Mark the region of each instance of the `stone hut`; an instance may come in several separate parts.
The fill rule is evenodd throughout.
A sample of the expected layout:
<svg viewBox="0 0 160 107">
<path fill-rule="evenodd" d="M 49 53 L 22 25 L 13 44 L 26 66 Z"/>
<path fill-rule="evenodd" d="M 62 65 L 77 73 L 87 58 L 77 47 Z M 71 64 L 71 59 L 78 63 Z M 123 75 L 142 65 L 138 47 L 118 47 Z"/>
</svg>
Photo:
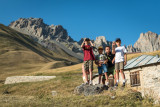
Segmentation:
<svg viewBox="0 0 160 107">
<path fill-rule="evenodd" d="M 148 55 L 142 55 L 140 56 L 135 58 L 128 61 L 126 67 L 125 65 L 124 71 L 126 78 L 127 82 L 127 86 L 128 86 L 141 92 L 143 96 L 147 95 L 157 99 L 157 98 L 160 99 L 160 59 L 158 55 L 154 56 Z M 120 77 L 120 81 L 122 80 Z"/>
<path fill-rule="evenodd" d="M 156 99 L 160 99 L 160 59 L 158 55 L 154 56 L 148 55 L 141 55 L 141 56 L 134 58 L 128 61 L 126 66 L 124 68 L 124 72 L 126 79 L 127 83 L 127 87 L 131 87 L 131 88 L 141 92 L 143 97 L 144 96 L 147 95 L 147 96 L 151 96 L 151 97 Z M 97 81 L 95 80 L 98 80 L 98 76 L 95 75 L 94 78 L 94 83 L 95 85 Z M 119 73 L 120 80 L 120 84 L 122 83 L 122 79 L 120 74 Z"/>
</svg>

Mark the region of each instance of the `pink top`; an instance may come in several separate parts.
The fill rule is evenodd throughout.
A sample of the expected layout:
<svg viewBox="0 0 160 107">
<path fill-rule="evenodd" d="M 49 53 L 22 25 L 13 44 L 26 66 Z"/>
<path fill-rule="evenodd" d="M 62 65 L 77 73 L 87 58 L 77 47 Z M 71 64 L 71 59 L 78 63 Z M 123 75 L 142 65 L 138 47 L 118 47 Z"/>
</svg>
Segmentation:
<svg viewBox="0 0 160 107">
<path fill-rule="evenodd" d="M 84 45 L 83 48 L 84 57 L 84 61 L 91 60 L 95 60 L 95 59 L 92 48 L 90 45 Z"/>
</svg>

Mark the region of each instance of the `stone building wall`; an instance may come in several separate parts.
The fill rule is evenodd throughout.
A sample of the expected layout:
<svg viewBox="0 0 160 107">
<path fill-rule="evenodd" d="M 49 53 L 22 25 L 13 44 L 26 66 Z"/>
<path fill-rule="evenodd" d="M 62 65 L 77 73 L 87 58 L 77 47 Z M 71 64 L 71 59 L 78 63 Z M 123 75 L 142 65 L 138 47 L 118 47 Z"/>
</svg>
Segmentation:
<svg viewBox="0 0 160 107">
<path fill-rule="evenodd" d="M 141 92 L 142 94 L 142 96 L 149 96 L 155 99 L 159 99 L 160 101 L 160 64 L 154 64 L 156 65 L 152 65 L 139 68 L 128 70 L 127 70 L 124 72 L 126 77 L 127 82 L 127 86 L 130 87 L 130 75 L 131 72 L 139 71 L 140 77 L 140 83 L 141 85 L 139 86 L 131 87 L 132 88 L 137 90 Z M 122 83 L 122 79 L 120 74 L 120 83 Z"/>
</svg>

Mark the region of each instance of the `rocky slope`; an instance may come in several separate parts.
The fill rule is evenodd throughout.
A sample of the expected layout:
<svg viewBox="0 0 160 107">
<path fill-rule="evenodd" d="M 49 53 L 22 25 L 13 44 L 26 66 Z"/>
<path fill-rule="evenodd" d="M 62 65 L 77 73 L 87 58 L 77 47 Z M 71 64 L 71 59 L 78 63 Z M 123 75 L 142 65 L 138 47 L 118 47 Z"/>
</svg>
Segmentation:
<svg viewBox="0 0 160 107">
<path fill-rule="evenodd" d="M 43 19 L 39 18 L 21 18 L 17 20 L 12 22 L 9 26 L 10 27 L 20 32 L 25 34 L 30 35 L 30 37 L 41 44 L 41 45 L 45 46 L 45 47 L 55 51 L 55 47 L 51 44 L 56 43 L 54 44 L 59 45 L 60 43 L 60 48 L 63 44 L 64 47 L 62 49 L 72 56 L 76 57 L 77 58 L 82 59 L 82 56 L 80 55 L 74 54 L 77 53 L 82 53 L 82 49 L 81 49 L 79 44 L 70 37 L 65 29 L 60 25 L 48 25 L 43 22 Z M 58 42 L 59 44 L 55 44 Z M 74 51 L 75 53 L 73 53 Z M 72 51 L 69 51 L 70 50 Z"/>
<path fill-rule="evenodd" d="M 43 19 L 39 18 L 21 18 L 17 20 L 12 22 L 10 22 L 12 23 L 8 26 L 22 33 L 24 33 L 28 35 L 33 39 L 38 42 L 45 47 L 51 50 L 56 50 L 56 47 L 53 46 L 53 43 L 57 45 L 63 49 L 65 51 L 72 56 L 77 57 L 75 58 L 83 59 L 82 50 L 80 46 L 84 39 L 83 38 L 78 42 L 74 41 L 68 34 L 66 29 L 65 29 L 60 25 L 48 25 L 43 22 Z M 112 42 L 106 40 L 104 36 L 98 36 L 95 41 L 93 39 L 92 41 L 95 45 L 96 47 L 101 46 L 101 45 L 105 47 L 107 45 L 111 45 Z M 95 53 L 97 53 L 96 51 Z"/>
<path fill-rule="evenodd" d="M 79 59 L 83 59 L 83 55 L 82 52 L 83 52 L 80 46 L 83 41 L 83 37 L 79 42 L 73 40 L 68 34 L 66 29 L 65 29 L 60 25 L 48 25 L 43 22 L 43 19 L 39 18 L 21 18 L 11 23 L 9 26 L 10 27 L 20 32 L 30 35 L 30 37 L 45 47 L 55 52 L 56 48 L 54 45 L 55 44 L 65 51 L 70 55 L 75 57 Z M 133 46 L 131 45 L 127 46 L 128 53 L 129 52 L 150 52 L 158 50 L 160 50 L 160 37 L 158 34 L 150 32 L 140 34 L 140 38 L 137 41 Z M 95 45 L 95 47 L 102 46 L 104 47 L 108 45 L 109 46 L 111 47 L 112 42 L 107 40 L 106 39 L 104 36 L 100 36 L 95 39 L 97 40 L 92 40 L 92 41 Z M 97 53 L 96 51 L 95 54 Z"/>
<path fill-rule="evenodd" d="M 160 35 L 157 34 L 150 31 L 149 31 L 145 33 L 141 33 L 139 38 L 134 45 L 134 46 L 131 45 L 127 47 L 127 50 L 130 52 L 150 52 L 160 50 Z"/>
</svg>

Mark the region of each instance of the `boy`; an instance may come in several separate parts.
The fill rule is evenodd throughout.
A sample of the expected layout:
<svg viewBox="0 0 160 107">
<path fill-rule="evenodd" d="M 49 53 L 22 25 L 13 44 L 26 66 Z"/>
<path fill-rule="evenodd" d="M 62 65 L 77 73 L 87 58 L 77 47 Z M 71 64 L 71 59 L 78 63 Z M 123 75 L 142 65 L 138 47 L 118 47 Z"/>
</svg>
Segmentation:
<svg viewBox="0 0 160 107">
<path fill-rule="evenodd" d="M 92 85 L 92 77 L 93 73 L 92 75 L 93 67 L 93 60 L 95 60 L 95 59 L 92 48 L 94 46 L 92 42 L 91 42 L 89 38 L 85 38 L 81 46 L 83 48 L 84 58 L 84 65 L 85 73 L 84 72 L 85 77 L 86 81 L 87 79 L 86 84 L 90 83 L 88 84 Z M 88 74 L 87 76 L 86 72 L 89 71 L 90 77 L 90 81 L 88 81 Z"/>
<path fill-rule="evenodd" d="M 116 81 L 116 75 L 114 62 L 113 64 L 112 62 L 115 56 L 115 45 L 116 45 L 114 41 L 112 44 L 112 52 L 110 46 L 106 46 L 105 50 L 105 54 L 108 60 L 108 64 L 107 62 L 108 66 L 108 74 L 107 72 L 108 76 L 111 74 L 114 76 L 114 84 Z M 104 85 L 105 83 L 105 76 L 103 76 L 102 81 Z"/>
<path fill-rule="evenodd" d="M 121 39 L 119 38 L 117 38 L 116 41 L 117 48 L 115 50 L 116 54 L 115 52 L 115 58 L 114 56 L 115 62 L 116 77 L 117 81 L 115 85 L 117 87 L 118 86 L 119 78 L 119 70 L 120 72 L 123 80 L 123 84 L 122 87 L 126 86 L 125 85 L 125 76 L 123 71 L 125 64 L 126 66 L 127 61 L 127 57 L 126 52 L 127 52 L 124 46 L 121 46 Z M 114 62 L 113 60 L 112 62 Z"/>
<path fill-rule="evenodd" d="M 106 79 L 107 84 L 106 82 L 107 87 L 109 83 L 108 81 L 108 77 L 107 72 L 108 72 L 107 68 L 107 64 L 108 60 L 107 58 L 103 53 L 103 47 L 102 46 L 98 47 L 99 56 L 98 54 L 96 57 L 95 64 L 98 65 L 99 81 L 99 85 L 101 82 L 102 71 L 104 72 Z"/>
</svg>

